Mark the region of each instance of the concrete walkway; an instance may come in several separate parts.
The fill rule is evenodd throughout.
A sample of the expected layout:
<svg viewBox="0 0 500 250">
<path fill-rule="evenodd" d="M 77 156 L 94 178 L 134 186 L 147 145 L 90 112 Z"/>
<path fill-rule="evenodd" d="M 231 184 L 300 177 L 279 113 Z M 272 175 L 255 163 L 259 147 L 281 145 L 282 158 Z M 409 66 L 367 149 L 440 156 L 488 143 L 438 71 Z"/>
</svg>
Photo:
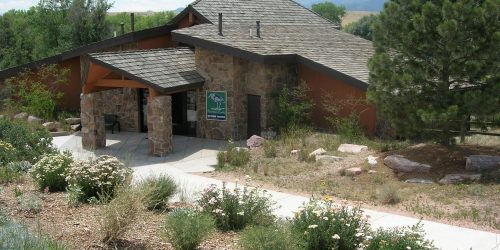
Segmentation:
<svg viewBox="0 0 500 250">
<path fill-rule="evenodd" d="M 168 174 L 177 180 L 181 187 L 184 196 L 191 200 L 195 200 L 200 191 L 212 184 L 221 186 L 223 181 L 190 174 L 196 172 L 212 171 L 216 160 L 217 150 L 225 146 L 225 142 L 178 136 L 174 136 L 174 150 L 171 155 L 161 158 L 147 156 L 147 143 L 146 134 L 132 133 L 121 133 L 113 135 L 108 134 L 107 148 L 99 150 L 94 153 L 82 149 L 80 136 L 72 136 L 55 138 L 54 143 L 60 150 L 70 150 L 76 158 L 84 159 L 98 155 L 107 154 L 116 156 L 122 160 L 127 162 L 134 168 L 134 180 L 138 181 L 152 175 Z M 422 223 L 428 239 L 433 240 L 436 246 L 442 249 L 459 250 L 477 249 L 482 250 L 500 250 L 500 234 L 470 229 L 424 220 Z M 415 218 L 370 210 L 364 210 L 366 214 L 370 216 L 369 220 L 373 228 L 403 226 L 412 226 L 420 221 Z M 268 191 L 279 206 L 275 213 L 282 217 L 290 217 L 303 203 L 308 201 L 308 197 L 298 196 L 280 192 Z M 236 183 L 225 183 L 229 188 L 233 188 Z"/>
</svg>

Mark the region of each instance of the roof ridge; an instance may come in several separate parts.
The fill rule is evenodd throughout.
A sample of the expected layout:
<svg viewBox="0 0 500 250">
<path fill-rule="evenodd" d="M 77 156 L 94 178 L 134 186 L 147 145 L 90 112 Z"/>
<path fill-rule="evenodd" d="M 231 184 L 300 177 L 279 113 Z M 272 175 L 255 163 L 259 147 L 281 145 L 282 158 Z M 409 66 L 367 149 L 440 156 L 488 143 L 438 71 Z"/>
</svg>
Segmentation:
<svg viewBox="0 0 500 250">
<path fill-rule="evenodd" d="M 98 55 L 109 54 L 127 54 L 141 52 L 163 51 L 168 50 L 192 50 L 191 48 L 186 46 L 181 46 L 183 47 L 170 47 L 166 48 L 146 49 L 139 49 L 129 50 L 115 51 L 111 51 L 97 52 L 89 53 L 89 55 L 93 55 L 100 54 Z"/>
</svg>

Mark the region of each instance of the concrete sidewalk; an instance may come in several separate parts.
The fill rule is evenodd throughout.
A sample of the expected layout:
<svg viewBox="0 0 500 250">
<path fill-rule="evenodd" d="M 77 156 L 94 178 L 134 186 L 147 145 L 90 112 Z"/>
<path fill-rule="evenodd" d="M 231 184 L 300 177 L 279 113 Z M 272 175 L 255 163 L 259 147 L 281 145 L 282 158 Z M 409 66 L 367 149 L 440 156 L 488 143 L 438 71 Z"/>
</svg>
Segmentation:
<svg viewBox="0 0 500 250">
<path fill-rule="evenodd" d="M 152 175 L 166 174 L 176 179 L 185 195 L 194 201 L 200 191 L 212 184 L 222 186 L 222 181 L 210 178 L 190 174 L 190 172 L 202 172 L 213 170 L 212 166 L 216 163 L 216 151 L 224 145 L 219 142 L 194 138 L 174 137 L 174 153 L 167 158 L 155 158 L 142 155 L 133 161 L 134 180 L 138 181 Z M 442 249 L 459 250 L 477 249 L 482 250 L 500 250 L 500 234 L 470 229 L 424 220 L 422 223 L 428 239 L 433 240 L 436 246 Z M 415 218 L 370 210 L 364 210 L 366 214 L 370 216 L 369 220 L 373 228 L 383 228 L 399 226 L 412 226 L 420 221 Z M 268 191 L 279 207 L 276 211 L 277 215 L 283 217 L 291 217 L 303 203 L 307 202 L 310 198 L 280 192 Z M 93 153 L 81 149 L 81 141 L 78 146 L 78 141 L 82 139 L 76 135 L 68 138 L 59 138 L 53 142 L 58 148 L 73 151 L 77 158 L 91 157 Z M 119 158 L 128 155 L 123 152 L 108 149 L 104 151 Z M 227 187 L 232 188 L 237 184 L 234 183 L 226 183 Z M 122 147 L 121 150 L 129 149 L 132 147 Z M 126 137 L 132 135 L 120 135 Z M 109 144 L 114 142 L 110 139 Z"/>
</svg>

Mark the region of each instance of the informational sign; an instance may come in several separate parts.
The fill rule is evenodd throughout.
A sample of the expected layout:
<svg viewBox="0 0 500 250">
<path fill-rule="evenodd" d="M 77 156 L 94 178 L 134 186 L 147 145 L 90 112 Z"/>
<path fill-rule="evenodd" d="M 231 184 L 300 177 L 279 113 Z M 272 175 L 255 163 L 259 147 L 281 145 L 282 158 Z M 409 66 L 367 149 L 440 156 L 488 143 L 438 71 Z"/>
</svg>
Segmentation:
<svg viewBox="0 0 500 250">
<path fill-rule="evenodd" d="M 227 95 L 226 91 L 207 91 L 206 94 L 206 113 L 207 117 L 206 118 L 207 120 L 211 120 L 226 121 L 227 119 Z"/>
</svg>

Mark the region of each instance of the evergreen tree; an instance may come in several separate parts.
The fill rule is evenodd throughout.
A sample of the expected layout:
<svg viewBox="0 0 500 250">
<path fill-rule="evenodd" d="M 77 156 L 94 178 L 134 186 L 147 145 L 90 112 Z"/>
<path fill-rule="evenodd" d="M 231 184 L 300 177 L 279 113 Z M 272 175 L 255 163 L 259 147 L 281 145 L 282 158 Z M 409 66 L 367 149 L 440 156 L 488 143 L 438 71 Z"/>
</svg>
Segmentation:
<svg viewBox="0 0 500 250">
<path fill-rule="evenodd" d="M 374 27 L 374 43 L 376 50 L 369 63 L 370 75 L 369 99 L 377 105 L 379 113 L 391 122 L 399 133 L 406 136 L 421 135 L 425 128 L 432 128 L 440 130 L 440 141 L 445 144 L 449 144 L 452 137 L 451 130 L 460 130 L 460 124 L 455 121 L 462 121 L 462 129 L 469 116 L 494 115 L 500 112 L 500 56 L 500 0 L 392 0 L 386 4 Z"/>
<path fill-rule="evenodd" d="M 377 20 L 377 16 L 372 14 L 372 15 L 362 17 L 361 19 L 355 22 L 347 24 L 343 29 L 345 31 L 352 34 L 363 38 L 369 40 L 373 40 L 373 25 L 376 21 Z"/>
<path fill-rule="evenodd" d="M 346 9 L 344 6 L 340 6 L 335 4 L 334 3 L 325 1 L 326 2 L 314 4 L 312 6 L 312 10 L 323 17 L 329 20 L 336 25 L 340 27 L 342 23 L 342 19 L 345 15 L 346 13 Z"/>
</svg>

